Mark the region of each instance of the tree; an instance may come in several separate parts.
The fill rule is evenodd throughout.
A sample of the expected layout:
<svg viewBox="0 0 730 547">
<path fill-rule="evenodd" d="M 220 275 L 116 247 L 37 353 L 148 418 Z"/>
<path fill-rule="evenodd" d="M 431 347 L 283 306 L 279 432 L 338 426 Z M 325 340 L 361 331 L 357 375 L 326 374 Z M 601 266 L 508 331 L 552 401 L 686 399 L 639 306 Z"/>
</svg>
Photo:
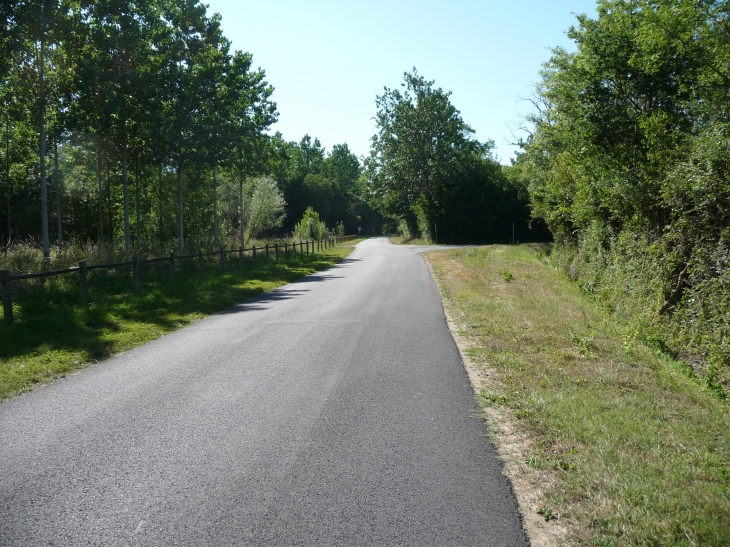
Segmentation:
<svg viewBox="0 0 730 547">
<path fill-rule="evenodd" d="M 434 88 L 434 82 L 425 80 L 415 69 L 413 73 L 404 73 L 403 90 L 385 88 L 385 94 L 376 98 L 378 110 L 375 118 L 378 132 L 372 139 L 371 160 L 371 171 L 374 175 L 373 187 L 382 208 L 389 213 L 404 218 L 413 236 L 421 232 L 418 220 L 419 213 L 425 216 L 429 226 L 433 223 L 438 191 L 456 175 L 462 155 L 479 148 L 479 144 L 469 137 L 474 131 L 463 122 L 458 111 L 450 102 L 448 93 L 439 88 Z"/>
<path fill-rule="evenodd" d="M 322 173 L 332 182 L 332 192 L 330 210 L 330 216 L 326 218 L 328 225 L 333 226 L 339 222 L 353 229 L 360 219 L 356 210 L 361 197 L 361 189 L 359 184 L 361 173 L 361 167 L 360 162 L 355 154 L 350 151 L 347 143 L 334 145 L 332 150 L 325 160 Z"/>
<path fill-rule="evenodd" d="M 267 231 L 282 226 L 284 210 L 286 203 L 275 180 L 268 176 L 254 178 L 251 183 L 251 196 L 249 201 L 250 205 L 247 209 L 247 222 L 248 238 L 254 239 Z"/>
<path fill-rule="evenodd" d="M 177 175 L 178 221 L 178 247 L 182 251 L 185 243 L 184 228 L 183 176 L 187 163 L 201 161 L 204 148 L 201 138 L 206 134 L 199 125 L 204 111 L 204 99 L 211 93 L 209 76 L 210 60 L 223 46 L 224 39 L 220 27 L 220 17 L 207 18 L 205 5 L 199 4 L 197 0 L 182 0 L 166 4 L 163 14 L 172 31 L 166 44 L 166 51 L 172 63 L 168 64 L 166 106 L 166 111 L 163 117 L 167 124 L 165 131 L 167 138 L 167 153 L 174 163 Z"/>
<path fill-rule="evenodd" d="M 319 240 L 324 238 L 327 234 L 325 223 L 320 220 L 320 215 L 312 207 L 308 207 L 305 212 L 300 222 L 295 225 L 293 235 L 296 239 L 303 240 L 312 239 Z"/>
<path fill-rule="evenodd" d="M 227 148 L 230 165 L 234 168 L 239 186 L 239 225 L 241 246 L 245 241 L 246 209 L 244 189 L 244 182 L 247 176 L 256 172 L 260 172 L 269 155 L 267 151 L 269 140 L 263 133 L 277 120 L 276 102 L 269 100 L 274 90 L 265 79 L 265 72 L 261 69 L 252 72 L 252 54 L 236 51 L 231 59 L 226 84 L 226 101 L 229 105 L 226 135 L 228 142 Z"/>
<path fill-rule="evenodd" d="M 449 230 L 439 230 L 447 239 L 494 240 L 492 228 L 498 217 L 498 210 L 506 199 L 501 168 L 491 155 L 492 143 L 481 143 L 471 137 L 473 131 L 462 119 L 459 112 L 450 102 L 450 94 L 421 77 L 415 70 L 404 74 L 403 91 L 387 89 L 376 101 L 378 111 L 375 119 L 379 131 L 372 139 L 371 153 L 365 167 L 370 186 L 371 198 L 384 214 L 401 219 L 406 223 L 411 236 L 429 236 L 436 223 Z"/>
</svg>

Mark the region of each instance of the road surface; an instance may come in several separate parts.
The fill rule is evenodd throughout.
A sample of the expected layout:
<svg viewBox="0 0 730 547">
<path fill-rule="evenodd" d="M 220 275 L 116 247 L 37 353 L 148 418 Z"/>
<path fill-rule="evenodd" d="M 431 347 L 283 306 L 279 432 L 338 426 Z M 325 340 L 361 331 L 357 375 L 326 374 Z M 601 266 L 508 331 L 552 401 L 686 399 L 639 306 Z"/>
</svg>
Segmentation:
<svg viewBox="0 0 730 547">
<path fill-rule="evenodd" d="M 384 237 L 365 241 L 341 264 L 211 317 L 162 338 L 0 405 L 0 545 L 114 546 L 190 545 L 527 546 L 515 499 L 479 417 L 470 383 L 446 324 L 439 295 L 418 248 L 390 245 Z"/>
</svg>

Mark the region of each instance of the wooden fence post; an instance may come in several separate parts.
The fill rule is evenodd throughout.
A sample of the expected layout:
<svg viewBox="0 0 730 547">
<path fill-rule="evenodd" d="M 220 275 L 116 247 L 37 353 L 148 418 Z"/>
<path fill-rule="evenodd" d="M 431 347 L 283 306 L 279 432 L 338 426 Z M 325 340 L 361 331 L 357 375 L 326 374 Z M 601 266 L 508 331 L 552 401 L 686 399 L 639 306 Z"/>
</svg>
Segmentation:
<svg viewBox="0 0 730 547">
<path fill-rule="evenodd" d="M 252 247 L 252 256 L 254 264 L 255 267 L 257 260 L 257 252 L 256 247 L 254 244 Z"/>
<path fill-rule="evenodd" d="M 275 255 L 276 261 L 278 264 L 279 260 L 279 244 L 277 243 L 274 245 L 275 249 Z"/>
<path fill-rule="evenodd" d="M 268 265 L 270 262 L 270 258 L 269 247 L 268 242 L 265 246 L 265 249 L 266 261 Z"/>
<path fill-rule="evenodd" d="M 310 254 L 309 247 L 309 242 L 308 240 L 304 243 L 306 243 L 306 254 L 308 255 Z"/>
<path fill-rule="evenodd" d="M 2 296 L 4 315 L 4 322 L 7 326 L 13 323 L 13 315 L 12 304 L 11 289 L 10 270 L 2 270 L 0 273 L 0 280 L 2 292 Z"/>
<path fill-rule="evenodd" d="M 238 256 L 239 254 L 239 270 L 243 270 L 243 247 L 239 247 Z"/>
<path fill-rule="evenodd" d="M 220 248 L 220 257 L 221 275 L 225 275 L 226 273 L 226 267 L 225 252 L 224 248 Z"/>
<path fill-rule="evenodd" d="M 170 275 L 171 283 L 175 284 L 176 272 L 176 256 L 174 251 L 170 253 Z"/>
<path fill-rule="evenodd" d="M 83 307 L 87 306 L 88 302 L 87 270 L 87 265 L 86 261 L 80 261 L 78 264 L 80 277 L 79 281 L 80 295 L 80 302 Z"/>
<path fill-rule="evenodd" d="M 133 289 L 136 294 L 140 292 L 140 271 L 139 256 L 132 256 L 133 268 Z"/>
<path fill-rule="evenodd" d="M 198 268 L 199 280 L 202 280 L 204 277 L 204 260 L 203 256 L 202 249 L 199 249 L 198 258 Z"/>
<path fill-rule="evenodd" d="M 284 247 L 284 251 L 285 261 L 288 261 L 289 257 L 288 243 L 286 242 L 285 241 Z"/>
</svg>

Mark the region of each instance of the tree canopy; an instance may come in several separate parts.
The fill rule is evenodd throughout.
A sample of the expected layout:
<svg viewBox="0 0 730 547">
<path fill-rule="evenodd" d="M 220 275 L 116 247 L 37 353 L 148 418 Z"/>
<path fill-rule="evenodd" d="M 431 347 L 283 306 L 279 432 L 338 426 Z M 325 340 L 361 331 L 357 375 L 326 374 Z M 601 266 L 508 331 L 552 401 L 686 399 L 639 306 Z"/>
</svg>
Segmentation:
<svg viewBox="0 0 730 547">
<path fill-rule="evenodd" d="M 254 67 L 252 54 L 233 50 L 222 31 L 220 14 L 210 14 L 199 0 L 45 0 L 38 2 L 11 0 L 0 7 L 4 33 L 0 38 L 0 102 L 3 108 L 0 129 L 0 181 L 5 204 L 0 215 L 0 239 L 4 242 L 39 237 L 48 256 L 52 237 L 60 245 L 65 237 L 123 246 L 128 255 L 134 247 L 194 247 L 227 241 L 240 244 L 248 232 L 264 237 L 290 231 L 309 205 L 319 208 L 330 228 L 343 221 L 353 229 L 370 210 L 360 189 L 360 161 L 344 144 L 335 146 L 329 157 L 316 139 L 307 136 L 298 144 L 268 133 L 279 116 L 264 69 Z M 287 204 L 278 222 L 252 225 L 255 190 L 263 179 L 274 181 Z"/>
<path fill-rule="evenodd" d="M 401 89 L 387 89 L 376 100 L 378 110 L 375 119 L 378 131 L 373 137 L 371 153 L 365 164 L 372 198 L 383 214 L 397 218 L 404 222 L 410 235 L 430 237 L 438 230 L 442 241 L 474 241 L 485 242 L 511 238 L 513 222 L 518 224 L 521 234 L 529 231 L 526 195 L 520 196 L 506 180 L 502 168 L 492 154 L 493 142 L 480 143 L 473 136 L 473 131 L 463 120 L 458 110 L 450 102 L 450 93 L 434 86 L 434 81 L 428 81 L 415 70 L 405 74 Z"/>
<path fill-rule="evenodd" d="M 684 0 L 601 0 L 596 20 L 582 15 L 568 34 L 578 45 L 574 54 L 557 48 L 543 70 L 535 97 L 540 112 L 531 119 L 533 129 L 515 166 L 515 175 L 529 185 L 534 215 L 544 219 L 563 248 L 575 250 L 568 269 L 588 289 L 605 295 L 618 307 L 639 308 L 651 325 L 663 324 L 677 345 L 687 344 L 711 362 L 730 362 L 730 335 L 728 281 L 730 223 L 730 101 L 730 10 L 728 2 Z"/>
</svg>

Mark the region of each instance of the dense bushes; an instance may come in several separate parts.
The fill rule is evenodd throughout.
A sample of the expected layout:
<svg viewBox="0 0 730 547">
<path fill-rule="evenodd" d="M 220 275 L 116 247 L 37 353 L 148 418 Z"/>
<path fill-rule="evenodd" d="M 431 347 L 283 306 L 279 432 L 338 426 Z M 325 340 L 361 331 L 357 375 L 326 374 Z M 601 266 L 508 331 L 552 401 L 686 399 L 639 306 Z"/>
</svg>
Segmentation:
<svg viewBox="0 0 730 547">
<path fill-rule="evenodd" d="M 602 296 L 614 309 L 637 318 L 638 331 L 646 337 L 665 339 L 664 345 L 691 362 L 699 373 L 718 371 L 726 383 L 730 378 L 730 277 L 728 273 L 730 225 L 730 96 L 730 43 L 728 2 L 690 1 L 603 0 L 598 4 L 598 19 L 578 17 L 578 26 L 568 33 L 579 46 L 574 54 L 557 49 L 543 72 L 537 95 L 542 104 L 540 114 L 532 118 L 534 128 L 514 169 L 528 184 L 534 215 L 545 220 L 559 244 L 555 258 L 586 290 Z"/>
</svg>

